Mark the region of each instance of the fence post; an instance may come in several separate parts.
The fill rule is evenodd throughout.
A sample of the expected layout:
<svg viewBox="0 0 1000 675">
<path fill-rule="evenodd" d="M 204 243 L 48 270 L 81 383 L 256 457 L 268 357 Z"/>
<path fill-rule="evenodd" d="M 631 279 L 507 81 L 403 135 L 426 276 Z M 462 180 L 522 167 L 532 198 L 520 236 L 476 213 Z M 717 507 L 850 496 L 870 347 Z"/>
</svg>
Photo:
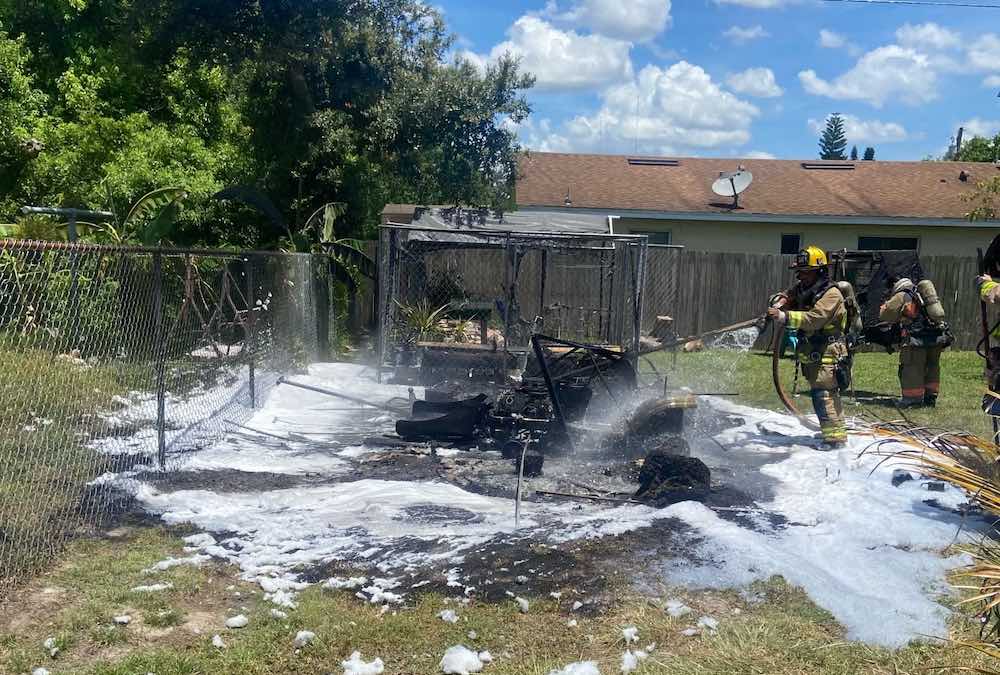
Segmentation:
<svg viewBox="0 0 1000 675">
<path fill-rule="evenodd" d="M 648 241 L 643 241 L 638 244 L 638 251 L 633 250 L 633 332 L 633 367 L 638 368 L 641 345 L 642 316 L 644 303 L 648 245 Z"/>
<path fill-rule="evenodd" d="M 253 271 L 253 256 L 247 255 L 244 260 L 246 283 L 247 312 L 245 344 L 248 362 L 248 384 L 251 409 L 256 407 L 255 372 L 255 328 L 256 314 L 255 283 Z"/>
<path fill-rule="evenodd" d="M 80 349 L 79 336 L 79 254 L 74 246 L 70 252 L 70 287 L 69 291 L 70 327 L 70 342 L 69 349 Z M 78 238 L 76 226 L 77 220 L 77 209 L 70 209 L 68 227 L 68 239 L 71 244 L 76 244 Z"/>
<path fill-rule="evenodd" d="M 316 321 L 318 360 L 325 362 L 329 360 L 331 351 L 330 344 L 330 302 L 328 282 L 331 257 L 325 254 L 309 254 L 312 283 L 315 291 L 313 296 L 316 315 Z"/>
<path fill-rule="evenodd" d="M 163 328 L 162 267 L 162 253 L 159 249 L 153 253 L 154 346 L 155 351 L 157 418 L 156 424 L 157 434 L 157 452 L 160 469 L 165 470 L 166 451 L 165 438 L 165 370 L 166 346 Z"/>
<path fill-rule="evenodd" d="M 514 282 L 515 264 L 515 253 L 511 241 L 511 235 L 508 231 L 505 236 L 504 254 L 505 260 L 504 271 L 505 275 L 504 282 L 505 301 L 504 316 L 504 351 L 509 353 L 512 344 L 511 321 L 512 306 L 515 296 L 515 292 L 513 286 Z"/>
<path fill-rule="evenodd" d="M 377 368 L 377 381 L 381 383 L 384 366 L 394 311 L 392 305 L 396 300 L 396 273 L 398 249 L 398 231 L 391 227 L 388 231 L 388 242 L 383 241 L 386 230 L 380 230 L 379 262 L 377 280 L 378 302 Z"/>
<path fill-rule="evenodd" d="M 538 316 L 545 317 L 545 309 L 546 289 L 548 266 L 548 248 L 544 248 L 541 253 L 540 287 Z M 549 330 L 547 326 L 545 330 Z"/>
</svg>

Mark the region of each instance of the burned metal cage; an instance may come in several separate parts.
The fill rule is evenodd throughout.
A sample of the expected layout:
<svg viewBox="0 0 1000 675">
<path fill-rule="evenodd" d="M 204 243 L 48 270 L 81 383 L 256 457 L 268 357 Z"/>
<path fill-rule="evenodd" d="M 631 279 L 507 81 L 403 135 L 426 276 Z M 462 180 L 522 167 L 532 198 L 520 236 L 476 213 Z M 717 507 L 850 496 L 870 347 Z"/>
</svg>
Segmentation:
<svg viewBox="0 0 1000 675">
<path fill-rule="evenodd" d="M 601 345 L 633 355 L 638 354 L 645 280 L 647 241 L 646 236 L 533 232 L 474 229 L 438 229 L 389 224 L 381 227 L 379 247 L 378 357 L 381 368 L 400 365 L 408 350 L 437 343 L 480 345 L 500 351 L 521 352 L 528 350 L 532 334 L 541 332 L 557 338 Z"/>
</svg>

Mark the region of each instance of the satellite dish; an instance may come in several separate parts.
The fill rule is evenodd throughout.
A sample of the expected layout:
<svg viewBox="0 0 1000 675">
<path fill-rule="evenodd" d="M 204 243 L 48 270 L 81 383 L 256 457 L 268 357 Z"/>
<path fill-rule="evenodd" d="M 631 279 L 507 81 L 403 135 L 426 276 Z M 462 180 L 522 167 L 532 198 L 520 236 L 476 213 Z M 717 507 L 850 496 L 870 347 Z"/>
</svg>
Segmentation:
<svg viewBox="0 0 1000 675">
<path fill-rule="evenodd" d="M 750 185 L 753 179 L 752 173 L 741 166 L 736 172 L 720 172 L 718 178 L 713 182 L 712 187 L 713 192 L 718 195 L 733 198 L 733 208 L 738 208 L 738 200 L 739 194 L 746 190 Z"/>
</svg>

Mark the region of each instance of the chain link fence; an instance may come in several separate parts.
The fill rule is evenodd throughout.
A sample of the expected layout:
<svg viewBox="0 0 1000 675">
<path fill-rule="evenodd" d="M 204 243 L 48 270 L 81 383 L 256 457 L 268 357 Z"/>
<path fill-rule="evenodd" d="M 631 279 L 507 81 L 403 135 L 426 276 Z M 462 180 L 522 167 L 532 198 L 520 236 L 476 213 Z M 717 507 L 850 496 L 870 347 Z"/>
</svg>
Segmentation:
<svg viewBox="0 0 1000 675">
<path fill-rule="evenodd" d="M 527 351 L 531 335 L 536 332 L 561 339 L 615 346 L 634 354 L 638 351 L 645 279 L 646 237 L 632 236 L 511 232 L 469 229 L 447 230 L 389 225 L 381 227 L 379 249 L 378 355 L 382 365 L 408 365 L 418 345 L 437 343 L 461 344 L 492 351 Z"/>
<path fill-rule="evenodd" d="M 70 536 L 99 527 L 116 509 L 114 493 L 102 485 L 103 474 L 131 469 L 170 470 L 182 467 L 187 456 L 222 437 L 232 425 L 247 420 L 278 377 L 324 356 L 335 334 L 330 298 L 334 288 L 327 255 L 111 247 L 5 240 L 0 241 L 0 599 L 21 579 L 45 565 Z"/>
</svg>

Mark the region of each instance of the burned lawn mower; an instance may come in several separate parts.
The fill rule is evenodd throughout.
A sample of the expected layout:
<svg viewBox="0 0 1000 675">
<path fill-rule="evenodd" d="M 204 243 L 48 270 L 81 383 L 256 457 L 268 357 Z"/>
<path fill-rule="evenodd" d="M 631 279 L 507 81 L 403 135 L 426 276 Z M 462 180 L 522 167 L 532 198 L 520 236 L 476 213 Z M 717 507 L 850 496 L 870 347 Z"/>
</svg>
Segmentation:
<svg viewBox="0 0 1000 675">
<path fill-rule="evenodd" d="M 635 370 L 625 354 L 618 350 L 536 334 L 531 339 L 531 354 L 525 354 L 525 368 L 519 383 L 498 386 L 492 396 L 482 393 L 466 398 L 456 398 L 454 382 L 443 382 L 426 390 L 426 400 L 413 402 L 412 417 L 396 422 L 396 433 L 406 441 L 445 441 L 463 443 L 484 450 L 499 450 L 503 457 L 514 460 L 518 470 L 523 456 L 525 476 L 540 476 L 545 455 L 565 453 L 574 445 L 583 444 L 620 452 L 627 457 L 638 455 L 650 438 L 664 434 L 678 434 L 682 431 L 684 410 L 696 407 L 694 396 L 682 393 L 644 402 L 618 430 L 598 418 L 603 411 L 606 418 L 635 399 L 639 389 Z"/>
</svg>

